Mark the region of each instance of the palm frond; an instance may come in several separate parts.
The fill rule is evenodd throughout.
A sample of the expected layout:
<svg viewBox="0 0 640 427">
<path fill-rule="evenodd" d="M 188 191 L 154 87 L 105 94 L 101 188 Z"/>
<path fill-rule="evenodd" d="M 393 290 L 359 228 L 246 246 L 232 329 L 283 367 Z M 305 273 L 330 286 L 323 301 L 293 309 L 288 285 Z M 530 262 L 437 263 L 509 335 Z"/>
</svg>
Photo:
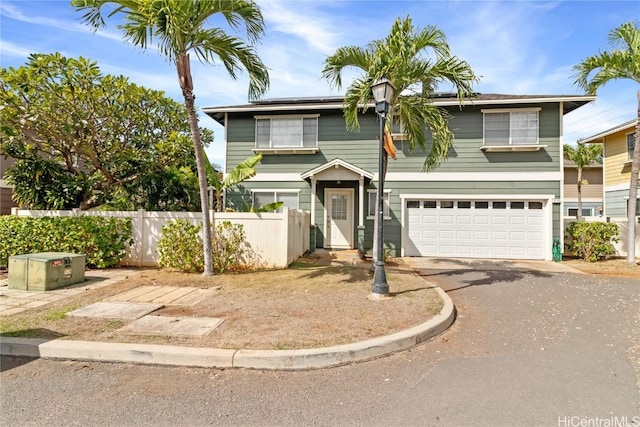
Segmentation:
<svg viewBox="0 0 640 427">
<path fill-rule="evenodd" d="M 574 84 L 581 88 L 591 95 L 595 95 L 598 89 L 614 79 L 632 79 L 640 84 L 640 29 L 637 24 L 629 22 L 611 31 L 608 37 L 610 44 L 615 48 L 609 51 L 601 52 L 597 55 L 589 56 L 573 67 L 574 75 Z"/>
<path fill-rule="evenodd" d="M 254 176 L 255 176 L 256 172 L 255 167 L 259 164 L 262 159 L 262 153 L 258 153 L 241 162 L 224 178 L 223 183 L 223 188 L 228 188 Z"/>
</svg>

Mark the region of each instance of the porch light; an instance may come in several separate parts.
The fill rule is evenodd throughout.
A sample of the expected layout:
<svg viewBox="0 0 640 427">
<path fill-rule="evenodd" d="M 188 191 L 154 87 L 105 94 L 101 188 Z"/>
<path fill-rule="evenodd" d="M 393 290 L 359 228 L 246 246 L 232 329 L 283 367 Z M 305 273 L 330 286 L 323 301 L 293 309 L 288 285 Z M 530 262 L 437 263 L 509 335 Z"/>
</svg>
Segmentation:
<svg viewBox="0 0 640 427">
<path fill-rule="evenodd" d="M 377 197 L 377 236 L 378 236 L 376 248 L 377 252 L 377 259 L 375 263 L 373 282 L 371 286 L 371 298 L 374 299 L 389 297 L 389 287 L 386 278 L 383 247 L 384 235 L 383 224 L 384 218 L 383 214 L 384 208 L 384 156 L 384 133 L 386 118 L 395 89 L 395 88 L 387 78 L 383 77 L 370 86 L 375 102 L 375 110 L 380 118 L 379 141 L 379 163 Z"/>
</svg>

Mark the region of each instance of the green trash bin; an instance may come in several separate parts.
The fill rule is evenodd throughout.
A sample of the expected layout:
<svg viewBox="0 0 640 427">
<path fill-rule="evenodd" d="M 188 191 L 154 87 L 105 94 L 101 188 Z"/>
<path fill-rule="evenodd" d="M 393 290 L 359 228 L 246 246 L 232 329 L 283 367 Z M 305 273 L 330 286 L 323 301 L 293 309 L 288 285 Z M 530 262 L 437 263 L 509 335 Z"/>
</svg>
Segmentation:
<svg viewBox="0 0 640 427">
<path fill-rule="evenodd" d="M 554 263 L 555 262 L 561 262 L 562 260 L 562 253 L 563 253 L 560 240 L 558 237 L 554 237 L 553 240 L 552 254 Z"/>
</svg>

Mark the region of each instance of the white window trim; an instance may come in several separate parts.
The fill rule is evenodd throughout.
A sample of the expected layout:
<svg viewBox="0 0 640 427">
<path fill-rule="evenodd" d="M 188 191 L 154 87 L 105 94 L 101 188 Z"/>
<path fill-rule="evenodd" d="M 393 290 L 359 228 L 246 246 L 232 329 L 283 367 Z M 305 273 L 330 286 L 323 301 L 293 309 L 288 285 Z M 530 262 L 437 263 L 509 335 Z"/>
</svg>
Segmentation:
<svg viewBox="0 0 640 427">
<path fill-rule="evenodd" d="M 624 163 L 632 163 L 633 155 L 633 151 L 629 151 L 629 146 L 628 142 L 630 135 L 634 140 L 635 138 L 635 132 L 631 132 L 633 133 L 626 134 L 625 141 L 625 150 L 627 153 L 627 159 Z"/>
<path fill-rule="evenodd" d="M 270 203 L 275 203 L 277 199 L 277 193 L 297 193 L 296 210 L 300 209 L 299 208 L 299 193 L 302 191 L 299 189 L 251 189 L 252 197 L 252 206 L 256 207 L 255 206 L 255 193 L 271 193 L 273 196 L 273 202 Z"/>
<path fill-rule="evenodd" d="M 386 208 L 387 206 L 387 211 L 388 215 L 384 215 L 383 218 L 385 220 L 389 220 L 391 219 L 390 212 L 390 199 L 392 191 L 393 190 L 384 190 L 384 193 L 387 199 Z M 371 220 L 375 219 L 375 215 L 369 215 L 369 203 L 371 195 L 372 194 L 377 194 L 377 190 L 375 189 L 369 189 L 367 190 L 368 196 L 367 203 L 366 207 L 367 213 L 366 219 Z"/>
<path fill-rule="evenodd" d="M 588 216 L 598 216 L 596 215 L 595 214 L 595 208 L 587 208 L 583 207 L 582 210 L 582 215 L 583 217 Z M 567 207 L 566 210 L 566 215 L 564 216 L 573 217 L 577 217 L 577 212 L 578 208 L 576 207 Z M 570 212 L 571 210 L 575 210 L 576 214 L 572 215 Z M 584 211 L 589 211 L 589 215 L 585 215 Z"/>
<path fill-rule="evenodd" d="M 272 154 L 313 154 L 319 151 L 318 144 L 318 128 L 317 119 L 321 116 L 318 114 L 294 114 L 290 115 L 254 115 L 255 125 L 255 135 L 254 148 L 251 150 L 255 153 Z M 299 141 L 301 145 L 273 147 L 272 135 L 271 134 L 273 128 L 270 123 L 269 147 L 257 147 L 257 128 L 259 120 L 268 120 L 270 121 L 277 120 L 298 119 L 302 121 L 309 118 L 316 118 L 316 132 L 315 139 L 316 143 L 315 147 L 303 147 L 303 140 Z"/>
<path fill-rule="evenodd" d="M 483 141 L 480 149 L 484 151 L 494 151 L 498 152 L 511 151 L 538 151 L 543 148 L 547 148 L 547 145 L 541 145 L 539 133 L 540 131 L 540 117 L 539 112 L 541 111 L 541 107 L 532 107 L 528 108 L 517 108 L 495 109 L 481 109 L 483 116 Z M 485 145 L 485 119 L 487 114 L 509 113 L 509 120 L 511 120 L 511 113 L 526 113 L 528 112 L 534 112 L 538 113 L 538 121 L 536 143 L 528 144 L 513 144 L 511 132 L 512 130 L 510 126 L 509 131 L 509 143 L 501 145 Z"/>
</svg>

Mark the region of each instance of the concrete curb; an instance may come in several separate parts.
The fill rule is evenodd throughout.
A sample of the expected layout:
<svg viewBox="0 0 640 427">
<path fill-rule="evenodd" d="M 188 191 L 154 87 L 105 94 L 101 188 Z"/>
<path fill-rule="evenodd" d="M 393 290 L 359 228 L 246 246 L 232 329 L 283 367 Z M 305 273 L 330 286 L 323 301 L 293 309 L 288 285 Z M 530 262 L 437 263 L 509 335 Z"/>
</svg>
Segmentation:
<svg viewBox="0 0 640 427">
<path fill-rule="evenodd" d="M 160 365 L 187 366 L 194 367 L 245 368 L 275 370 L 305 370 L 331 367 L 375 358 L 413 347 L 447 330 L 455 319 L 455 308 L 451 299 L 442 289 L 434 287 L 443 301 L 443 307 L 439 313 L 428 321 L 415 327 L 393 334 L 356 343 L 323 348 L 292 350 L 245 350 L 223 349 L 137 344 L 58 340 L 0 337 L 0 356 L 19 356 L 52 359 L 63 359 Z"/>
</svg>

